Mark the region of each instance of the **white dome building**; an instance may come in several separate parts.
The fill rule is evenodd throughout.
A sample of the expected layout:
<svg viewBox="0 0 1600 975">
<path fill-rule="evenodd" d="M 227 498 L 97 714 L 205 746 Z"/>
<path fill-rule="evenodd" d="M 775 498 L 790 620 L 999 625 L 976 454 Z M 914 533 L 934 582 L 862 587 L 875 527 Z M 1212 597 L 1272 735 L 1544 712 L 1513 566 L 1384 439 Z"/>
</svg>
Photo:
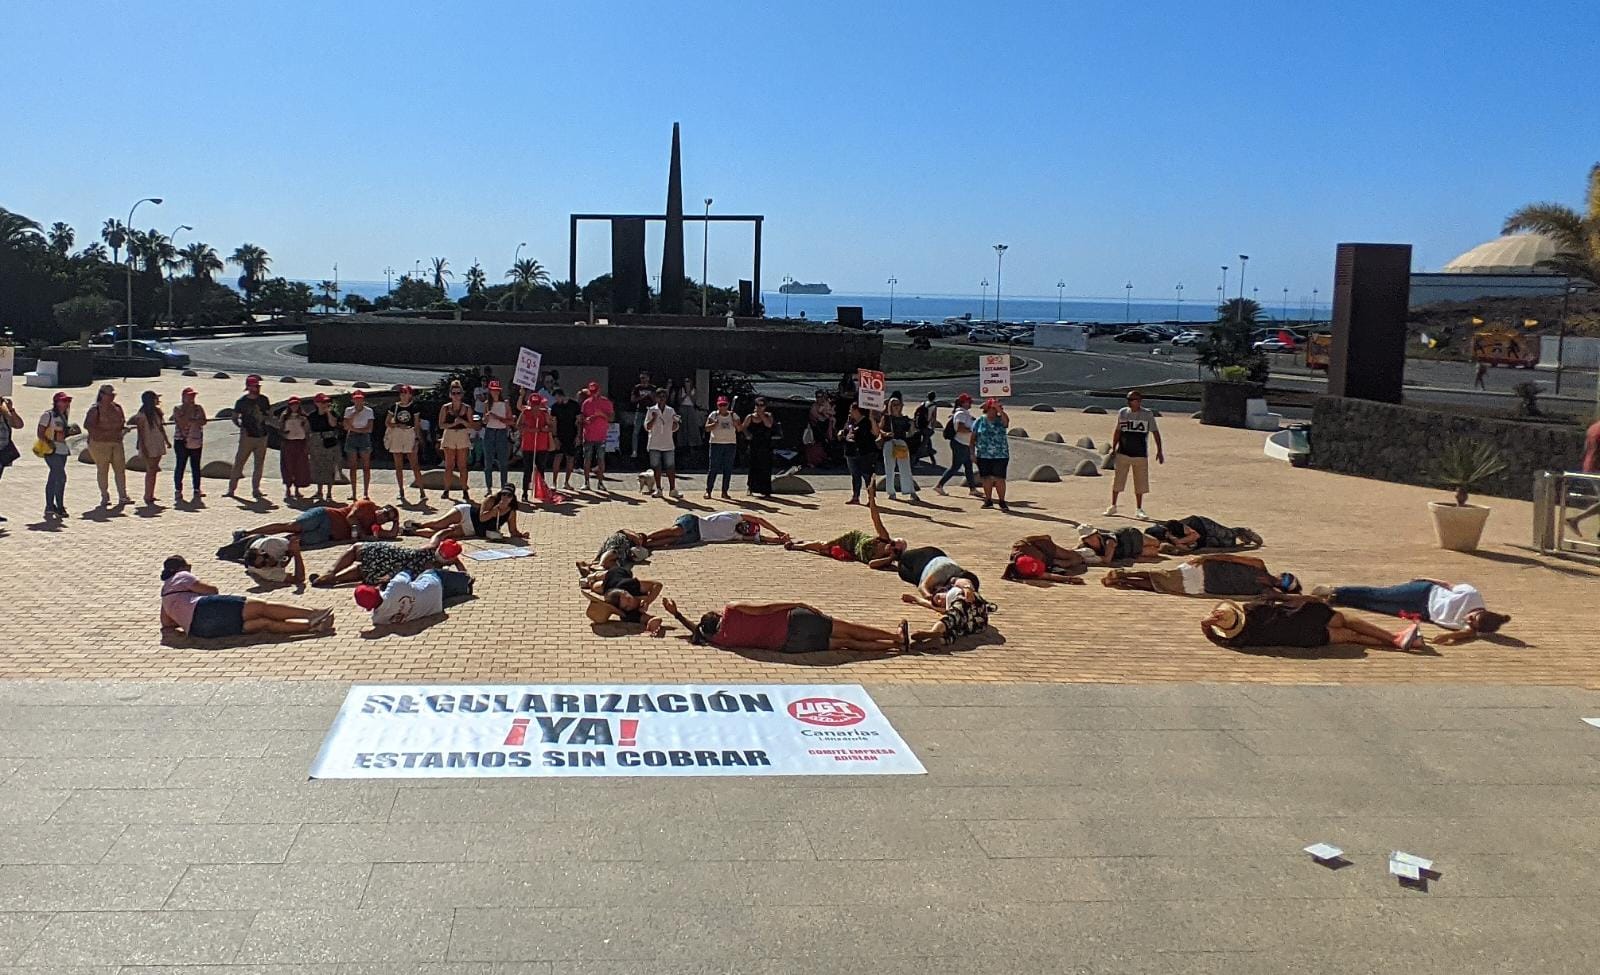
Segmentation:
<svg viewBox="0 0 1600 975">
<path fill-rule="evenodd" d="M 1558 245 L 1550 238 L 1536 232 L 1507 235 L 1479 245 L 1452 260 L 1444 266 L 1443 273 L 1491 275 L 1548 274 L 1554 273 L 1539 264 L 1555 257 L 1559 251 Z"/>
</svg>

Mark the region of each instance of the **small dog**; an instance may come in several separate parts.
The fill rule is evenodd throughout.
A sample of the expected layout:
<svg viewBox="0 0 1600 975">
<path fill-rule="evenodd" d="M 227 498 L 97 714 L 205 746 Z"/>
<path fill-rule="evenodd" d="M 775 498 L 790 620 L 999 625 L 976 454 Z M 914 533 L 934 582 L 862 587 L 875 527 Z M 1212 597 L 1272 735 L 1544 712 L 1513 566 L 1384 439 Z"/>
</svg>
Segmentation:
<svg viewBox="0 0 1600 975">
<path fill-rule="evenodd" d="M 657 488 L 656 479 L 653 471 L 643 471 L 638 474 L 638 483 L 640 492 L 647 494 L 654 494 Z"/>
</svg>

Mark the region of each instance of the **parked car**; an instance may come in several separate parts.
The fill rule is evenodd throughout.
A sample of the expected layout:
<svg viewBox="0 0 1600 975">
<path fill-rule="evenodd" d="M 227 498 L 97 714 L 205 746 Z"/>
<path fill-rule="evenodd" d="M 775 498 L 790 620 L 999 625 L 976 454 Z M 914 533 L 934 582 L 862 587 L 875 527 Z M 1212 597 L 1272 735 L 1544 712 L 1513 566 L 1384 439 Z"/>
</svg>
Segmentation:
<svg viewBox="0 0 1600 975">
<path fill-rule="evenodd" d="M 992 343 L 1005 344 L 1008 337 L 997 329 L 985 327 L 986 328 L 975 328 L 968 333 L 967 342 L 972 343 Z"/>
<path fill-rule="evenodd" d="M 929 339 L 942 337 L 944 333 L 938 326 L 927 324 L 919 324 L 906 329 L 906 335 L 911 338 L 925 338 Z"/>
<path fill-rule="evenodd" d="M 1191 346 L 1195 345 L 1204 338 L 1204 333 L 1194 330 L 1189 330 L 1181 333 L 1171 339 L 1171 344 L 1175 346 Z"/>
<path fill-rule="evenodd" d="M 1256 352 L 1279 353 L 1291 353 L 1296 351 L 1297 346 L 1290 342 L 1284 342 L 1282 338 L 1274 337 L 1255 342 L 1252 347 Z"/>
<path fill-rule="evenodd" d="M 161 361 L 164 368 L 187 368 L 191 362 L 190 356 L 168 341 L 156 339 L 135 339 L 130 342 L 126 340 L 115 342 L 112 347 L 113 355 L 135 358 L 156 359 Z"/>
<path fill-rule="evenodd" d="M 1104 323 L 1087 323 L 1085 327 L 1090 338 L 1116 334 L 1120 327 L 1114 324 Z"/>
<path fill-rule="evenodd" d="M 1034 330 L 1029 330 L 1012 333 L 1009 338 L 1010 344 L 1032 346 L 1035 342 L 1035 335 Z"/>
<path fill-rule="evenodd" d="M 1152 344 L 1161 342 L 1161 337 L 1156 333 L 1144 328 L 1134 328 L 1121 330 L 1113 337 L 1116 342 L 1127 343 Z"/>
<path fill-rule="evenodd" d="M 1165 340 L 1176 336 L 1183 330 L 1178 327 L 1162 323 L 1155 323 L 1140 326 L 1145 329 L 1154 332 Z"/>
</svg>

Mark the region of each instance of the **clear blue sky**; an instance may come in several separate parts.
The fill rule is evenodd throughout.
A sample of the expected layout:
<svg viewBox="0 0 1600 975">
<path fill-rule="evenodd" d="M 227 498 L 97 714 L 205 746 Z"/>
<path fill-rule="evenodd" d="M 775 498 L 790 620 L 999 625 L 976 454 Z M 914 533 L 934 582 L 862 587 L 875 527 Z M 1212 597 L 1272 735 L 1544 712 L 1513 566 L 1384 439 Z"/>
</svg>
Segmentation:
<svg viewBox="0 0 1600 975">
<path fill-rule="evenodd" d="M 498 281 L 517 243 L 564 277 L 569 211 L 661 209 L 671 122 L 683 122 L 685 200 L 767 215 L 765 286 L 788 274 L 847 290 L 882 291 L 893 273 L 903 294 L 971 292 L 994 271 L 992 243 L 1006 241 L 1005 292 L 1053 296 L 1060 277 L 1071 294 L 1168 297 L 1179 280 L 1191 299 L 1213 295 L 1222 265 L 1250 253 L 1250 282 L 1266 297 L 1329 289 L 1334 244 L 1340 240 L 1413 241 L 1418 268 L 1434 268 L 1492 235 L 1514 205 L 1546 198 L 1578 204 L 1587 167 L 1600 158 L 1600 104 L 1582 85 L 1593 73 L 1600 3 L 1408 2 L 1079 3 L 1075 2 L 529 3 L 84 4 L 58 0 L 9 0 L 1 33 L 8 60 L 0 106 L 0 206 L 76 226 L 81 241 L 142 195 L 165 196 L 165 206 L 140 208 L 140 227 L 187 224 L 225 255 L 244 240 L 267 247 L 281 275 L 370 280 L 440 254 L 460 273 L 477 257 Z M 747 272 L 747 234 L 712 234 L 711 278 L 726 284 Z M 581 255 L 580 279 L 606 271 L 610 253 L 600 238 Z M 699 276 L 698 231 L 691 227 L 688 266 Z"/>
</svg>

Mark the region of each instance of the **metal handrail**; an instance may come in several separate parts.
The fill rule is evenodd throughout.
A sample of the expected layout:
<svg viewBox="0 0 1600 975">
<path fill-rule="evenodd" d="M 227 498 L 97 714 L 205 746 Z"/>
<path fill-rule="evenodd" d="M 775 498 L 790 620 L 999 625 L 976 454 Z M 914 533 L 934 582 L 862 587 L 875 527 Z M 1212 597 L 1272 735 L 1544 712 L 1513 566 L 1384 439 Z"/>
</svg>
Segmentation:
<svg viewBox="0 0 1600 975">
<path fill-rule="evenodd" d="M 1600 554 L 1600 539 L 1584 539 L 1580 533 L 1573 532 L 1567 520 L 1573 517 L 1583 517 L 1600 529 L 1600 474 L 1587 474 L 1575 472 L 1556 472 L 1555 477 L 1554 508 L 1554 551 L 1590 554 Z M 1580 488 L 1578 502 L 1582 507 L 1572 508 L 1574 487 Z"/>
</svg>

